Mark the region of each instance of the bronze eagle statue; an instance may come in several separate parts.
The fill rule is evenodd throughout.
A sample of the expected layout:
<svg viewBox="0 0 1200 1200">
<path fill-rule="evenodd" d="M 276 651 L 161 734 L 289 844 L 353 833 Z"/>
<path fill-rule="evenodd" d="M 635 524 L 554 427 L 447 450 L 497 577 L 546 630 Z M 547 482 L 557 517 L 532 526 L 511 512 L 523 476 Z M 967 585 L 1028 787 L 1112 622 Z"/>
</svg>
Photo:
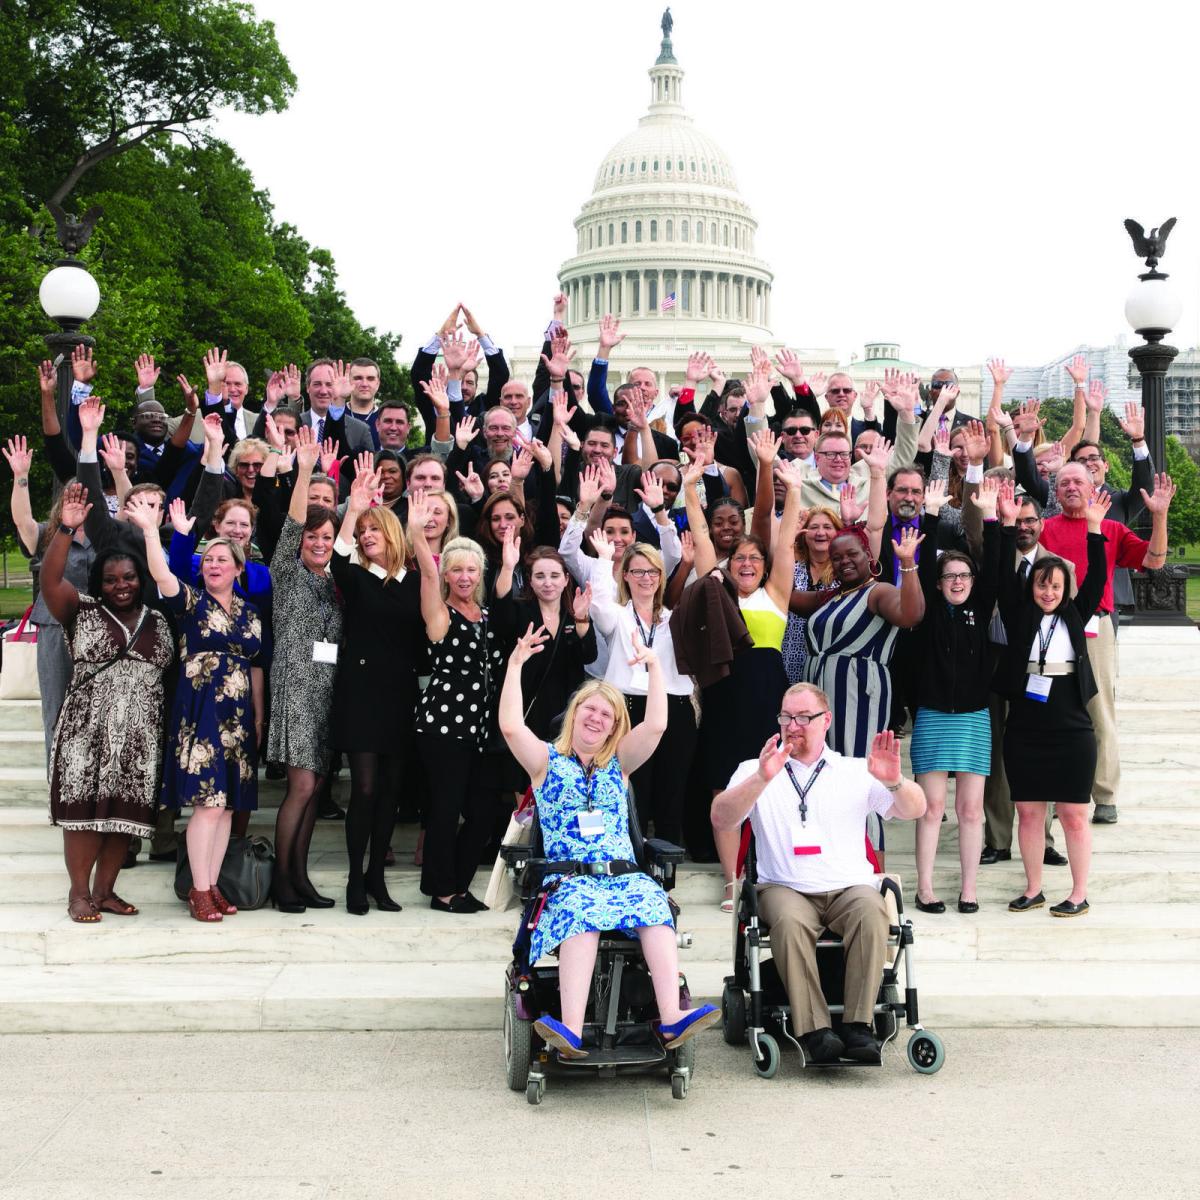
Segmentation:
<svg viewBox="0 0 1200 1200">
<path fill-rule="evenodd" d="M 1172 216 L 1162 226 L 1153 228 L 1147 236 L 1142 225 L 1131 219 L 1124 220 L 1124 226 L 1131 238 L 1135 252 L 1140 257 L 1145 258 L 1147 267 L 1153 271 L 1165 253 L 1167 238 L 1178 220 Z"/>
</svg>

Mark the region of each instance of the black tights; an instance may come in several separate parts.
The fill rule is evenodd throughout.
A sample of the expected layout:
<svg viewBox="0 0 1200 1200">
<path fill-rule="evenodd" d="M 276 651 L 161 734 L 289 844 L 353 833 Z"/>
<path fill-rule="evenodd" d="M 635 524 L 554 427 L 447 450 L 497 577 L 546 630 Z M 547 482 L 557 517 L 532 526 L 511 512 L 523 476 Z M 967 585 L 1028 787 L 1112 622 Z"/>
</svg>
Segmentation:
<svg viewBox="0 0 1200 1200">
<path fill-rule="evenodd" d="M 309 850 L 317 815 L 317 796 L 323 777 L 304 769 L 287 766 L 287 792 L 278 812 L 275 829 L 276 851 L 275 879 L 278 893 L 283 900 L 303 899 L 307 895 L 316 894 L 308 875 L 307 864 Z"/>
<path fill-rule="evenodd" d="M 348 754 L 351 779 L 351 793 L 345 824 L 350 884 L 364 875 L 363 862 L 369 844 L 370 852 L 365 874 L 367 885 L 382 890 L 384 882 L 384 864 L 395 821 L 397 791 L 403 758 L 401 754 L 383 755 L 372 752 L 352 752 Z"/>
</svg>

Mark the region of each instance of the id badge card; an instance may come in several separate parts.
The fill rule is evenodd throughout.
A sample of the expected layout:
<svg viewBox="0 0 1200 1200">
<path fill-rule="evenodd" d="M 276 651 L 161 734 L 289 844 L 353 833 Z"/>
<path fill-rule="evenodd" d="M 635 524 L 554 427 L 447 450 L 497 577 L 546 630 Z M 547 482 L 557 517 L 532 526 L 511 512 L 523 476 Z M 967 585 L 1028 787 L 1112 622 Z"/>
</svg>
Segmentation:
<svg viewBox="0 0 1200 1200">
<path fill-rule="evenodd" d="M 1025 694 L 1027 698 L 1043 703 L 1047 702 L 1052 684 L 1052 677 L 1039 675 L 1028 675 Z"/>
<path fill-rule="evenodd" d="M 1094 614 L 1088 621 L 1085 626 L 1085 636 L 1089 638 L 1095 638 L 1099 636 L 1100 624 L 1100 618 L 1099 614 Z"/>
<path fill-rule="evenodd" d="M 578 815 L 579 835 L 584 838 L 594 838 L 603 836 L 606 830 L 603 812 L 598 810 L 583 810 Z"/>
<path fill-rule="evenodd" d="M 336 664 L 338 660 L 338 643 L 324 641 L 313 641 L 313 661 L 319 663 L 327 663 Z"/>
</svg>

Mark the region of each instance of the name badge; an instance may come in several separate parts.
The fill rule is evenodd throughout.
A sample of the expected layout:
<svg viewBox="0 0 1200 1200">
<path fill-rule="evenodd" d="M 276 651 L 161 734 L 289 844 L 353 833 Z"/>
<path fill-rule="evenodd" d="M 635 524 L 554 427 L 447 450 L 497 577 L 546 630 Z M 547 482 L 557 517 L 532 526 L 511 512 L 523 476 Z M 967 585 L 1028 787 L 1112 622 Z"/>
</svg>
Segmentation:
<svg viewBox="0 0 1200 1200">
<path fill-rule="evenodd" d="M 585 811 L 578 813 L 578 824 L 580 836 L 584 838 L 593 838 L 603 836 L 606 831 L 604 813 L 598 810 Z"/>
<path fill-rule="evenodd" d="M 313 641 L 313 662 L 337 664 L 338 659 L 338 644 L 324 641 Z"/>
<path fill-rule="evenodd" d="M 1100 618 L 1099 614 L 1094 614 L 1085 625 L 1085 636 L 1091 638 L 1095 638 L 1099 636 L 1100 626 Z"/>
<path fill-rule="evenodd" d="M 1047 703 L 1053 680 L 1051 676 L 1033 675 L 1028 675 L 1025 695 L 1031 699 L 1043 703 Z"/>
</svg>

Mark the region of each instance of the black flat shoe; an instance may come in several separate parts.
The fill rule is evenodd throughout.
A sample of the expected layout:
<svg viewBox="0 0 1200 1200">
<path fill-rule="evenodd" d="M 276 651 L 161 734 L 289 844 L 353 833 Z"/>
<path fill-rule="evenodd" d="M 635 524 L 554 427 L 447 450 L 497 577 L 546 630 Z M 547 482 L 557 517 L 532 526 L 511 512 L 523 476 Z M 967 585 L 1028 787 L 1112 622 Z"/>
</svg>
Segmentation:
<svg viewBox="0 0 1200 1200">
<path fill-rule="evenodd" d="M 1063 866 L 1068 864 L 1068 858 L 1053 848 L 1048 847 L 1044 850 L 1043 861 L 1043 865 L 1048 866 Z"/>
<path fill-rule="evenodd" d="M 320 803 L 318 810 L 318 818 L 322 820 L 327 820 L 340 821 L 345 820 L 346 813 L 332 798 L 328 798 Z"/>
<path fill-rule="evenodd" d="M 466 903 L 471 906 L 470 911 L 477 912 L 489 911 L 488 906 L 474 896 L 471 892 L 467 891 L 461 898 Z"/>
<path fill-rule="evenodd" d="M 1051 907 L 1050 912 L 1052 916 L 1062 918 L 1073 917 L 1086 914 L 1089 910 L 1089 902 L 1085 899 L 1077 904 L 1065 900 Z"/>
<path fill-rule="evenodd" d="M 1009 911 L 1016 912 L 1022 912 L 1042 907 L 1045 903 L 1044 893 L 1040 891 L 1033 897 L 1022 895 L 1011 901 L 1008 906 Z"/>
<path fill-rule="evenodd" d="M 881 1063 L 881 1043 L 876 1039 L 870 1026 L 864 1024 L 843 1022 L 841 1029 L 841 1037 L 844 1043 L 844 1048 L 840 1057 L 853 1061 L 877 1065 Z"/>
<path fill-rule="evenodd" d="M 430 908 L 435 911 L 459 914 L 471 914 L 478 911 L 471 906 L 464 896 L 454 896 L 448 901 L 443 901 L 436 897 L 431 898 Z"/>
<path fill-rule="evenodd" d="M 944 902 L 940 900 L 936 900 L 929 902 L 924 901 L 918 896 L 915 900 L 916 907 L 923 912 L 933 914 L 943 914 L 946 910 L 946 906 Z"/>
<path fill-rule="evenodd" d="M 842 1056 L 845 1050 L 844 1042 L 829 1028 L 823 1028 L 810 1032 L 800 1038 L 806 1060 L 815 1064 L 825 1064 L 837 1062 Z"/>
<path fill-rule="evenodd" d="M 980 856 L 980 865 L 991 865 L 999 862 L 1011 860 L 1011 849 L 997 849 L 989 846 L 985 846 Z"/>
<path fill-rule="evenodd" d="M 178 859 L 178 851 L 171 851 L 169 852 L 150 852 L 148 855 L 148 860 L 157 863 L 163 863 L 168 862 L 173 863 L 177 863 Z"/>
<path fill-rule="evenodd" d="M 976 901 L 965 901 L 960 894 L 957 904 L 958 913 L 969 914 L 977 913 L 980 907 Z"/>
</svg>

